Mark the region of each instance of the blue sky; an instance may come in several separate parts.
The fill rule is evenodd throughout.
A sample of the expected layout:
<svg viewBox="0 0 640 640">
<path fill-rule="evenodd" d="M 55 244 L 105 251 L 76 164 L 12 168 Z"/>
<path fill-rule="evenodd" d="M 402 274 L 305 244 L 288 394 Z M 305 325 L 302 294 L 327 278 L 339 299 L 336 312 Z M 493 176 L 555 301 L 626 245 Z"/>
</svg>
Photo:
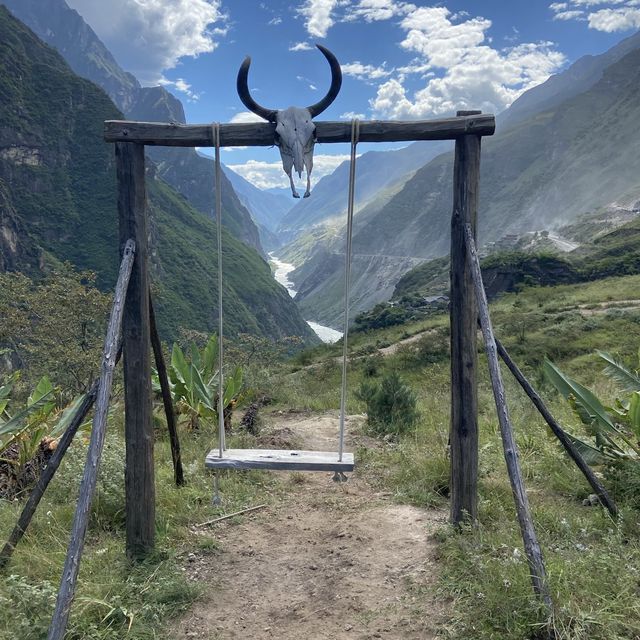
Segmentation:
<svg viewBox="0 0 640 640">
<path fill-rule="evenodd" d="M 294 1 L 198 0 L 66 0 L 90 24 L 125 69 L 134 73 L 144 85 L 161 83 L 183 100 L 188 122 L 235 121 L 249 118 L 235 92 L 236 71 L 246 55 L 251 55 L 250 87 L 259 103 L 275 108 L 315 103 L 329 87 L 329 69 L 322 55 L 312 45 L 318 41 L 333 50 L 343 66 L 344 81 L 341 93 L 321 119 L 360 118 L 411 119 L 451 115 L 456 109 L 477 108 L 496 113 L 507 107 L 519 94 L 586 54 L 599 54 L 640 27 L 640 0 L 570 0 L 552 3 L 539 0 L 466 0 L 439 2 L 364 0 L 300 0 Z M 286 186 L 276 149 L 226 149 L 222 161 L 261 187 Z M 340 145 L 316 146 L 314 180 L 336 167 L 349 150 Z"/>
</svg>

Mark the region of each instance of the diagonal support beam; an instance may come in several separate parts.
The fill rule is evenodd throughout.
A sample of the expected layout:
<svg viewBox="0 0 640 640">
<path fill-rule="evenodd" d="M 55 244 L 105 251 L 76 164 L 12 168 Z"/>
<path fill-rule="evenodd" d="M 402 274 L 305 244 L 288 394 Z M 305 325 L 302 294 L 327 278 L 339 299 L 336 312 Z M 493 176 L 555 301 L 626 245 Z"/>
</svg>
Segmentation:
<svg viewBox="0 0 640 640">
<path fill-rule="evenodd" d="M 520 527 L 534 591 L 546 609 L 549 622 L 553 617 L 553 603 L 551 597 L 542 553 L 534 527 L 531 511 L 522 475 L 516 442 L 506 400 L 506 394 L 500 370 L 496 343 L 489 312 L 488 302 L 482 279 L 480 264 L 476 249 L 472 226 L 466 223 L 464 230 L 468 260 L 470 265 L 489 368 L 490 375 L 504 450 L 504 454 Z"/>
</svg>

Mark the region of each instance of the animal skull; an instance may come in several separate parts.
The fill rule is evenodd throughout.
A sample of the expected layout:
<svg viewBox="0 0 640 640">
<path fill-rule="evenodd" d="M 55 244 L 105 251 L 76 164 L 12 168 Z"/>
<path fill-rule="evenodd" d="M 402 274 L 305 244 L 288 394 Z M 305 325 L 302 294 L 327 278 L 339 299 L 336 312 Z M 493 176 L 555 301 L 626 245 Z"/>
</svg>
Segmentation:
<svg viewBox="0 0 640 640">
<path fill-rule="evenodd" d="M 275 143 L 279 148 L 284 169 L 289 178 L 293 197 L 300 198 L 294 184 L 292 174 L 294 169 L 300 178 L 305 168 L 308 177 L 304 198 L 310 196 L 310 176 L 313 166 L 313 151 L 316 140 L 313 118 L 321 113 L 334 101 L 341 87 L 342 77 L 340 66 L 334 55 L 322 45 L 316 45 L 330 64 L 332 75 L 331 87 L 325 97 L 319 102 L 306 108 L 293 107 L 283 110 L 266 109 L 260 105 L 251 97 L 248 87 L 248 72 L 251 61 L 250 57 L 246 58 L 240 68 L 237 80 L 237 87 L 240 99 L 247 108 L 261 117 L 276 124 Z"/>
</svg>

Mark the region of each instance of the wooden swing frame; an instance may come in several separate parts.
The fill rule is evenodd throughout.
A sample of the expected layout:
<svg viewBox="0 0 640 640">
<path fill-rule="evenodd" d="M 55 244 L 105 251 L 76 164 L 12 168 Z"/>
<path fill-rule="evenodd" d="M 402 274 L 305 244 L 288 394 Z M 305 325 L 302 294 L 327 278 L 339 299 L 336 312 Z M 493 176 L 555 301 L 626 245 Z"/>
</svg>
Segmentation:
<svg viewBox="0 0 640 640">
<path fill-rule="evenodd" d="M 89 409 L 96 403 L 91 440 L 60 589 L 47 640 L 62 640 L 74 592 L 105 431 L 113 370 L 122 352 L 124 360 L 126 462 L 125 475 L 126 552 L 130 558 L 142 558 L 154 549 L 155 501 L 151 374 L 152 346 L 158 368 L 170 436 L 176 484 L 184 484 L 175 419 L 149 288 L 149 258 L 144 146 L 270 146 L 274 144 L 275 124 L 257 123 L 215 125 L 217 145 L 213 142 L 212 125 L 186 125 L 122 121 L 105 121 L 105 141 L 115 143 L 117 171 L 121 266 L 104 348 L 101 375 L 77 409 L 49 465 L 45 469 L 0 554 L 0 569 L 9 562 L 62 458 Z M 360 142 L 381 142 L 455 139 L 455 154 L 451 227 L 450 306 L 451 340 L 450 517 L 453 524 L 477 522 L 478 445 L 477 404 L 477 326 L 479 322 L 483 335 L 508 472 L 534 591 L 545 609 L 549 631 L 553 621 L 553 604 L 524 486 L 499 363 L 501 357 L 612 516 L 616 518 L 618 508 L 493 333 L 476 246 L 481 137 L 495 133 L 495 117 L 475 111 L 459 111 L 456 118 L 406 122 L 375 121 L 358 123 Z M 353 454 L 343 453 L 341 444 L 338 470 L 334 459 L 324 459 L 326 452 L 251 450 L 229 450 L 227 459 L 210 452 L 205 465 L 215 468 L 250 468 L 346 471 L 353 469 Z M 316 122 L 318 143 L 352 142 L 352 173 L 355 156 L 353 122 Z"/>
<path fill-rule="evenodd" d="M 126 301 L 123 323 L 126 461 L 125 482 L 126 543 L 128 556 L 136 557 L 150 552 L 154 546 L 155 512 L 151 376 L 148 245 L 144 146 L 215 147 L 211 124 L 190 125 L 125 121 L 105 121 L 104 140 L 115 144 L 118 186 L 118 203 L 121 249 L 129 238 L 135 241 L 137 249 Z M 466 253 L 464 225 L 470 224 L 475 236 L 477 216 L 481 138 L 495 132 L 495 117 L 476 111 L 459 111 L 456 117 L 421 121 L 365 121 L 359 123 L 359 142 L 402 142 L 428 140 L 455 140 L 455 156 L 451 251 L 451 437 L 451 521 L 457 524 L 468 519 L 477 520 L 478 451 L 476 362 L 477 346 L 477 307 L 470 268 Z M 274 146 L 275 124 L 265 123 L 219 124 L 219 146 Z M 320 122 L 315 123 L 318 143 L 347 143 L 351 141 L 351 122 Z M 310 459 L 311 466 L 319 464 Z"/>
</svg>

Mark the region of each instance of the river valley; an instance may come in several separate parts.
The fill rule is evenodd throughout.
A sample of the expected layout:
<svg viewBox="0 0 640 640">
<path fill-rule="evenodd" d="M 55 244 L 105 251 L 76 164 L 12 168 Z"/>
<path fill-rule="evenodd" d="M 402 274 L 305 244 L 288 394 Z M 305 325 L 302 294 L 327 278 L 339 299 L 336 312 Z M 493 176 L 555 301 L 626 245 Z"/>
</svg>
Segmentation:
<svg viewBox="0 0 640 640">
<path fill-rule="evenodd" d="M 289 280 L 288 275 L 296 268 L 293 264 L 284 262 L 278 259 L 273 252 L 269 254 L 270 261 L 274 269 L 274 276 L 275 280 L 286 288 L 293 299 L 297 292 L 293 287 L 293 283 Z M 338 341 L 342 336 L 342 332 L 336 330 L 330 327 L 322 325 L 316 322 L 310 320 L 306 320 L 307 323 L 324 343 L 332 343 Z"/>
</svg>

